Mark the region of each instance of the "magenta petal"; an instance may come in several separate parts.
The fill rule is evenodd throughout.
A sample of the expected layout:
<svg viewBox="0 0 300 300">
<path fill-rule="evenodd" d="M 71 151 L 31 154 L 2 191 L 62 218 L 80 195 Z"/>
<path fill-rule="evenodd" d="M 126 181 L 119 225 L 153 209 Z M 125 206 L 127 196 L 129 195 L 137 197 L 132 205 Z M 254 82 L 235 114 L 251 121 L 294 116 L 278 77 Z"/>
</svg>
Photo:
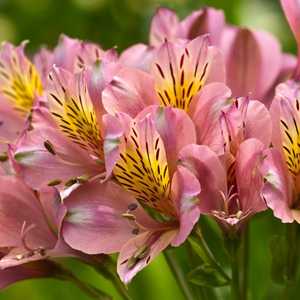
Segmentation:
<svg viewBox="0 0 300 300">
<path fill-rule="evenodd" d="M 179 157 L 181 164 L 193 172 L 198 179 L 200 183 L 201 187 L 201 192 L 199 197 L 200 201 L 199 206 L 201 212 L 209 213 L 214 210 L 218 210 L 222 209 L 223 201 L 220 193 L 226 194 L 227 190 L 227 181 L 226 172 L 221 162 L 216 154 L 210 148 L 206 146 L 193 145 L 189 145 L 184 148 L 180 151 Z"/>
<path fill-rule="evenodd" d="M 177 29 L 177 27 L 179 23 L 178 19 L 176 15 L 172 10 L 164 8 L 159 8 L 154 15 L 151 23 L 150 32 L 150 45 L 155 47 L 160 46 L 167 38 L 167 40 L 171 40 L 175 37 Z"/>
<path fill-rule="evenodd" d="M 170 244 L 176 234 L 176 230 L 167 231 L 151 231 L 140 234 L 136 237 L 129 240 L 123 247 L 120 252 L 118 259 L 118 263 L 117 270 L 120 277 L 122 281 L 126 284 L 128 284 L 136 274 L 144 268 L 158 255 Z M 138 250 L 144 248 L 146 249 L 145 254 L 142 258 L 138 259 L 134 265 L 130 265 L 130 260 Z"/>
<path fill-rule="evenodd" d="M 176 236 L 172 242 L 172 246 L 178 246 L 184 242 L 192 230 L 194 226 L 197 222 L 200 216 L 199 199 L 198 197 L 201 190 L 199 182 L 193 173 L 187 169 L 181 166 L 179 166 L 172 179 L 172 199 L 176 204 L 178 211 L 180 221 L 180 225 L 179 230 Z"/>
<path fill-rule="evenodd" d="M 133 197 L 119 186 L 112 182 L 108 182 L 101 184 L 95 182 L 85 184 L 72 193 L 64 202 L 68 210 L 68 212 L 63 224 L 62 232 L 64 240 L 73 248 L 89 254 L 108 253 L 118 252 L 125 243 L 134 236 L 133 231 L 136 227 L 135 223 L 122 216 L 128 211 L 128 205 L 137 202 Z M 137 208 L 134 212 L 138 220 L 143 221 L 143 212 L 141 208 Z"/>
</svg>

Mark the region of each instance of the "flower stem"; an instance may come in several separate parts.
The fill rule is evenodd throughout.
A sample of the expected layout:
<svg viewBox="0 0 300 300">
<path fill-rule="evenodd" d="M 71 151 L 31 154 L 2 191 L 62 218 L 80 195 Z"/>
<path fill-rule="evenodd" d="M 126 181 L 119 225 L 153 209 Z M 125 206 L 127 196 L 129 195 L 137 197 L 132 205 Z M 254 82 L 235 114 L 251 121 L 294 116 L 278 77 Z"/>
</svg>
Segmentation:
<svg viewBox="0 0 300 300">
<path fill-rule="evenodd" d="M 116 268 L 115 264 L 110 256 L 106 256 L 104 260 L 102 256 L 98 262 L 96 255 L 90 262 L 88 262 L 96 271 L 110 281 L 111 281 L 115 288 L 118 292 L 122 299 L 127 300 L 131 300 L 131 298 L 126 287 L 121 281 L 115 270 Z"/>
<path fill-rule="evenodd" d="M 239 257 L 239 253 L 240 239 L 236 237 L 237 238 L 232 238 L 227 240 L 229 253 L 230 254 L 231 268 L 232 272 L 231 285 L 231 300 L 239 300 L 244 299 L 241 297 L 240 282 L 240 274 Z"/>
<path fill-rule="evenodd" d="M 230 279 L 223 269 L 219 264 L 215 258 L 213 254 L 210 250 L 204 238 L 200 228 L 197 226 L 195 231 L 198 242 L 204 252 L 204 253 L 206 257 L 210 262 L 218 271 L 221 275 L 229 281 L 230 281 Z"/>
<path fill-rule="evenodd" d="M 172 250 L 168 250 L 164 252 L 165 258 L 176 280 L 179 285 L 186 300 L 194 300 L 194 297 L 189 285 L 190 284 L 186 281 L 186 277 L 181 268 Z"/>
<path fill-rule="evenodd" d="M 63 266 L 55 262 L 52 262 L 54 267 L 56 271 L 55 274 L 55 278 L 66 281 L 66 280 L 72 283 L 78 287 L 78 288 L 92 299 L 97 300 L 112 300 L 113 298 L 109 295 L 107 294 L 103 291 L 83 281 L 74 275 L 71 271 L 67 269 Z"/>
<path fill-rule="evenodd" d="M 242 255 L 243 269 L 241 287 L 241 299 L 243 300 L 247 300 L 248 296 L 248 276 L 249 272 L 248 268 L 249 264 L 249 249 L 250 245 L 249 230 L 249 224 L 247 224 L 245 228 L 243 233 L 242 244 L 243 248 L 241 249 L 243 250 Z"/>
</svg>

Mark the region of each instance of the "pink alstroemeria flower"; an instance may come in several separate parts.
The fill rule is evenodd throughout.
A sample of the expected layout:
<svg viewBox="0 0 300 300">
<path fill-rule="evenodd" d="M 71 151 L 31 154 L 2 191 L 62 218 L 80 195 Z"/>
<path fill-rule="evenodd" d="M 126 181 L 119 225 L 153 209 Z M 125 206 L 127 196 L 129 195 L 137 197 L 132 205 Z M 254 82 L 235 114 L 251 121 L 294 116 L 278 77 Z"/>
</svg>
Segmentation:
<svg viewBox="0 0 300 300">
<path fill-rule="evenodd" d="M 66 256 L 74 256 L 76 252 L 67 246 L 60 237 L 60 230 L 61 224 L 65 211 L 61 204 L 59 193 L 53 188 L 48 187 L 37 192 L 32 190 L 19 179 L 13 176 L 0 176 L 0 225 L 1 229 L 0 238 L 0 250 L 1 254 L 0 263 L 0 269 L 4 269 L 13 267 L 30 262 L 45 259 L 49 257 Z"/>
<path fill-rule="evenodd" d="M 178 246 L 186 239 L 199 217 L 200 211 L 195 200 L 200 191 L 200 185 L 192 173 L 183 167 L 176 167 L 176 158 L 181 148 L 195 141 L 195 130 L 192 122 L 184 111 L 170 108 L 161 108 L 152 106 L 133 119 L 124 114 L 120 114 L 116 117 L 106 116 L 109 120 L 126 128 L 126 135 L 118 137 L 120 141 L 117 146 L 117 155 L 113 154 L 112 172 L 115 179 L 119 184 L 109 180 L 101 184 L 94 182 L 85 183 L 63 200 L 67 212 L 63 220 L 62 233 L 64 240 L 73 248 L 89 254 L 120 252 L 118 263 L 118 271 L 122 280 L 127 284 L 136 273 L 147 265 L 162 251 L 169 245 Z M 105 148 L 111 148 L 115 127 L 112 132 L 108 131 L 105 142 Z M 177 134 L 182 135 L 182 139 L 177 139 Z"/>
<path fill-rule="evenodd" d="M 47 94 L 49 109 L 42 106 L 38 106 L 34 109 L 30 126 L 23 134 L 15 145 L 11 147 L 11 154 L 15 162 L 15 167 L 18 172 L 26 181 L 31 186 L 37 189 L 45 185 L 57 185 L 61 189 L 86 180 L 94 176 L 100 175 L 105 171 L 104 164 L 103 141 L 103 125 L 102 120 L 103 110 L 99 98 L 92 98 L 88 89 L 89 79 L 89 75 L 88 71 L 83 71 L 74 75 L 63 69 L 54 67 L 52 72 L 49 75 L 49 81 Z"/>
<path fill-rule="evenodd" d="M 261 194 L 264 182 L 264 178 L 260 170 L 261 165 L 265 154 L 265 146 L 258 139 L 247 139 L 240 144 L 230 168 L 226 166 L 222 157 L 219 156 L 208 147 L 203 145 L 190 145 L 184 148 L 180 153 L 181 163 L 195 174 L 201 185 L 201 192 L 199 196 L 199 205 L 201 212 L 214 216 L 226 231 L 232 233 L 239 231 L 247 219 L 254 214 L 267 209 Z"/>
<path fill-rule="evenodd" d="M 271 110 L 273 121 L 273 141 L 274 148 L 270 149 L 265 162 L 264 168 L 266 184 L 264 192 L 264 196 L 268 205 L 273 211 L 275 216 L 279 218 L 284 222 L 292 222 L 295 220 L 300 223 L 299 195 L 300 193 L 299 178 L 300 170 L 299 163 L 300 147 L 299 149 L 300 141 L 299 133 L 300 123 L 299 103 L 300 87 L 299 82 L 289 81 L 279 85 L 276 90 L 276 94 L 271 106 Z"/>
<path fill-rule="evenodd" d="M 267 109 L 261 102 L 244 98 L 234 99 L 231 105 L 224 110 L 220 120 L 220 124 L 224 149 L 223 153 L 219 155 L 206 146 L 190 145 L 184 148 L 180 153 L 181 164 L 187 167 L 196 174 L 201 185 L 200 202 L 200 210 L 208 214 L 215 216 L 225 229 L 234 232 L 238 231 L 244 223 L 247 218 L 260 211 L 267 208 L 260 194 L 263 186 L 263 176 L 260 169 L 263 160 L 263 156 L 271 141 L 272 127 L 270 114 Z"/>
<path fill-rule="evenodd" d="M 273 138 L 272 142 L 275 148 L 270 149 L 265 160 L 264 169 L 266 185 L 265 183 L 264 195 L 267 204 L 273 211 L 274 215 L 285 223 L 290 223 L 294 221 L 300 222 L 299 196 L 300 192 L 299 179 L 300 168 L 299 167 L 300 144 L 299 131 L 300 122 L 299 105 L 300 85 L 299 78 L 299 56 L 298 58 L 298 65 L 294 74 L 293 79 L 281 84 L 276 88 L 276 92 L 271 107 L 271 111 L 273 122 Z M 299 53 L 300 42 L 299 29 L 300 3 L 296 0 L 282 0 L 281 3 L 288 21 L 296 39 Z"/>
<path fill-rule="evenodd" d="M 223 12 L 209 7 L 194 12 L 183 20 L 179 21 L 177 15 L 171 10 L 164 8 L 159 8 L 153 18 L 151 24 L 150 37 L 149 46 L 142 44 L 138 44 L 131 47 L 123 52 L 120 57 L 120 61 L 125 65 L 142 69 L 148 71 L 150 68 L 158 48 L 167 40 L 171 42 L 178 42 L 182 40 L 192 40 L 203 34 L 208 34 L 211 45 L 217 46 L 223 52 L 226 65 L 226 83 L 232 90 L 233 96 L 238 97 L 246 95 L 259 100 L 269 105 L 274 95 L 274 88 L 281 80 L 286 78 L 291 75 L 296 64 L 296 60 L 294 56 L 287 54 L 281 52 L 280 45 L 276 38 L 267 32 L 253 30 L 226 25 Z M 269 55 L 269 49 L 272 49 L 272 55 Z"/>
<path fill-rule="evenodd" d="M 201 35 L 208 33 L 210 42 L 214 45 L 219 45 L 221 38 L 222 30 L 225 24 L 223 11 L 207 7 L 194 12 L 181 21 L 180 22 L 175 12 L 166 8 L 158 8 L 151 22 L 149 40 L 149 46 L 144 44 L 137 44 L 125 50 L 120 57 L 120 62 L 126 66 L 135 67 L 148 71 L 151 66 L 152 60 L 157 48 L 158 48 L 167 40 L 171 42 L 175 42 L 179 40 L 191 40 Z"/>
<path fill-rule="evenodd" d="M 190 115 L 197 127 L 197 142 L 208 144 L 216 149 L 222 148 L 220 144 L 215 142 L 213 137 L 221 136 L 219 132 L 215 132 L 218 128 L 218 118 L 221 112 L 221 108 L 227 105 L 227 100 L 231 94 L 229 89 L 222 83 L 225 79 L 225 73 L 221 55 L 214 47 L 209 46 L 208 40 L 208 36 L 201 36 L 189 42 L 176 43 L 166 42 L 160 47 L 154 60 L 150 74 L 134 68 L 122 68 L 103 92 L 102 98 L 104 107 L 108 113 L 113 115 L 122 111 L 134 118 L 141 111 L 150 105 L 160 105 L 166 107 L 174 107 L 184 110 Z M 147 89 L 143 88 L 147 85 Z"/>
<path fill-rule="evenodd" d="M 7 144 L 15 141 L 15 140 L 24 129 L 26 120 L 29 116 L 32 108 L 37 97 L 42 95 L 43 89 L 39 75 L 33 64 L 28 59 L 25 55 L 24 50 L 26 42 L 23 42 L 22 44 L 16 47 L 9 43 L 2 43 L 0 51 L 0 133 L 0 153 L 2 162 L 0 168 L 2 167 L 6 173 L 10 173 L 12 168 L 5 162 L 7 159 Z"/>
</svg>

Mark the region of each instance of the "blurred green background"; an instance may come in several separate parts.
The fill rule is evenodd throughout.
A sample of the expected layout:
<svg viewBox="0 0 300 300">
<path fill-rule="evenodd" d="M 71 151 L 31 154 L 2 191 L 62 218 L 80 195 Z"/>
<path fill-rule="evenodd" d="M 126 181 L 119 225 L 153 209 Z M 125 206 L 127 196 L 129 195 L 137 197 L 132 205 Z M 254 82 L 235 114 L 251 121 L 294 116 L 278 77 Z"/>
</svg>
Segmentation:
<svg viewBox="0 0 300 300">
<path fill-rule="evenodd" d="M 159 5 L 174 8 L 182 18 L 193 10 L 205 5 L 224 9 L 228 22 L 271 31 L 278 37 L 286 51 L 295 52 L 295 43 L 279 6 L 279 0 L 213 0 L 209 1 L 191 0 L 51 0 L 0 0 L 0 40 L 7 40 L 16 43 L 29 38 L 28 52 L 33 53 L 42 45 L 54 47 L 61 32 L 77 38 L 98 42 L 105 48 L 116 46 L 121 50 L 136 42 L 147 42 L 149 26 L 152 14 Z M 249 279 L 252 290 L 252 299 L 284 299 L 282 298 L 273 298 L 272 294 L 280 288 L 269 281 L 271 252 L 269 248 L 269 241 L 272 234 L 281 232 L 284 228 L 268 212 L 256 217 L 251 224 L 251 254 Z M 162 255 L 148 268 L 139 274 L 129 288 L 134 299 L 153 300 L 179 300 L 183 299 Z M 73 300 L 89 300 L 77 288 L 70 284 L 51 280 L 38 280 L 19 283 L 0 293 L 0 300 L 18 300 L 22 299 L 35 300 L 52 300 L 56 299 Z M 104 289 L 119 299 L 110 284 L 90 269 L 80 264 L 71 263 L 72 269 L 81 277 Z"/>
</svg>

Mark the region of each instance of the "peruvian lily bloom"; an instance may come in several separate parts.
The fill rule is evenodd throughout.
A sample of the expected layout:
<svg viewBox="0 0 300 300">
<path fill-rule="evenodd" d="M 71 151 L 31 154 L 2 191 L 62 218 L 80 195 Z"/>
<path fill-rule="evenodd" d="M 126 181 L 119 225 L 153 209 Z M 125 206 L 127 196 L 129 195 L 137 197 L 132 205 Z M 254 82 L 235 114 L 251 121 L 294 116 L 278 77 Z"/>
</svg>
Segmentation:
<svg viewBox="0 0 300 300">
<path fill-rule="evenodd" d="M 59 194 L 54 188 L 46 188 L 36 192 L 31 189 L 27 186 L 19 179 L 13 176 L 0 176 L 0 213 L 1 241 L 0 250 L 1 254 L 0 263 L 0 269 L 10 268 L 31 262 L 45 259 L 50 256 L 54 257 L 59 256 L 73 256 L 76 252 L 72 250 L 61 240 L 59 232 L 63 215 L 65 211 L 61 206 Z"/>
<path fill-rule="evenodd" d="M 177 43 L 166 42 L 160 47 L 154 60 L 150 74 L 135 68 L 122 68 L 116 75 L 104 91 L 102 97 L 103 105 L 107 112 L 113 115 L 122 112 L 127 114 L 134 118 L 137 114 L 150 105 L 160 105 L 164 107 L 172 107 L 181 109 L 185 111 L 190 115 L 197 127 L 197 142 L 208 144 L 212 141 L 212 136 L 217 137 L 220 133 L 213 133 L 217 130 L 218 118 L 222 107 L 226 106 L 228 97 L 231 95 L 230 90 L 222 83 L 225 79 L 225 73 L 220 53 L 213 47 L 209 46 L 207 36 L 201 36 L 189 42 Z M 217 148 L 221 145 L 212 145 Z M 147 85 L 147 89 L 143 88 Z M 205 114 L 206 118 L 202 118 Z"/>
<path fill-rule="evenodd" d="M 209 148 L 205 146 L 190 145 L 184 148 L 180 153 L 181 164 L 189 168 L 196 174 L 201 185 L 200 202 L 200 209 L 205 213 L 215 216 L 225 229 L 231 231 L 235 232 L 239 230 L 246 219 L 252 215 L 267 208 L 260 194 L 262 189 L 263 179 L 260 169 L 264 153 L 270 144 L 272 131 L 271 117 L 267 109 L 261 102 L 244 98 L 234 99 L 230 106 L 223 110 L 219 124 L 221 130 L 224 149 L 223 153 L 216 154 Z"/>
<path fill-rule="evenodd" d="M 210 42 L 214 45 L 219 45 L 221 38 L 222 30 L 225 24 L 223 11 L 208 7 L 194 12 L 181 21 L 180 22 L 175 12 L 166 8 L 159 8 L 153 17 L 151 22 L 149 40 L 149 46 L 144 44 L 137 44 L 127 49 L 121 54 L 120 59 L 122 64 L 132 67 L 136 67 L 146 71 L 150 69 L 152 60 L 157 48 L 159 48 L 166 40 L 173 42 L 180 40 L 191 40 L 201 35 L 209 33 Z"/>
<path fill-rule="evenodd" d="M 300 93 L 299 72 L 299 56 L 298 58 L 298 65 L 292 79 L 278 86 L 271 107 L 271 111 L 273 122 L 273 141 L 274 148 L 270 149 L 264 164 L 264 170 L 266 183 L 264 191 L 264 196 L 268 205 L 273 211 L 274 215 L 286 223 L 296 221 L 300 224 L 299 196 L 300 192 L 299 181 L 299 175 L 300 171 L 299 164 L 299 119 L 299 97 Z M 299 31 L 299 25 L 300 5 L 298 1 L 294 0 L 282 0 L 281 3 L 288 21 L 296 39 L 299 53 L 299 44 L 300 40 Z"/>
<path fill-rule="evenodd" d="M 186 239 L 199 217 L 200 211 L 195 200 L 200 191 L 199 183 L 192 173 L 183 167 L 176 168 L 176 158 L 180 149 L 191 142 L 195 142 L 195 131 L 192 122 L 184 112 L 176 109 L 151 107 L 139 115 L 135 120 L 124 114 L 119 114 L 118 117 L 106 116 L 109 120 L 126 127 L 126 134 L 120 136 L 117 147 L 117 155 L 113 155 L 114 165 L 112 170 L 114 178 L 119 184 L 109 180 L 101 184 L 94 182 L 85 183 L 63 200 L 67 212 L 63 220 L 62 233 L 64 240 L 73 248 L 89 254 L 121 252 L 118 259 L 118 271 L 122 280 L 127 284 L 136 273 L 146 266 L 162 251 L 169 245 L 178 246 Z M 111 149 L 112 142 L 117 138 L 111 139 L 115 132 L 108 131 L 106 137 L 105 148 Z M 181 133 L 183 138 L 178 140 L 176 135 Z M 184 132 L 189 132 L 189 135 L 183 135 Z"/>
<path fill-rule="evenodd" d="M 24 53 L 25 41 L 17 47 L 15 47 L 8 43 L 3 43 L 0 50 L 0 104 L 0 152 L 2 153 L 7 150 L 7 143 L 14 142 L 25 126 L 25 123 L 38 96 L 42 96 L 43 90 L 40 78 L 34 66 L 27 58 Z M 5 153 L 2 155 L 4 160 Z"/>
<path fill-rule="evenodd" d="M 104 164 L 103 141 L 103 125 L 102 120 L 103 110 L 100 102 L 98 98 L 92 98 L 87 88 L 88 84 L 87 73 L 83 71 L 77 74 L 73 74 L 61 68 L 54 67 L 52 72 L 49 75 L 49 80 L 47 94 L 49 109 L 42 106 L 38 106 L 34 109 L 30 126 L 22 135 L 15 146 L 11 146 L 11 154 L 14 159 L 16 169 L 29 185 L 37 189 L 45 185 L 53 186 L 56 185 L 61 189 L 80 183 L 94 176 L 100 175 L 105 171 Z"/>
<path fill-rule="evenodd" d="M 264 196 L 268 205 L 273 211 L 275 216 L 279 218 L 284 222 L 292 222 L 295 220 L 300 224 L 299 193 L 300 195 L 299 176 L 300 172 L 299 161 L 299 141 L 300 115 L 299 111 L 300 107 L 299 103 L 300 87 L 299 82 L 289 81 L 279 85 L 276 90 L 276 94 L 271 106 L 271 110 L 274 128 L 273 133 L 273 141 L 274 148 L 270 149 L 265 162 L 264 168 L 266 184 L 264 192 Z"/>
<path fill-rule="evenodd" d="M 230 234 L 234 234 L 241 230 L 246 220 L 255 214 L 267 208 L 261 194 L 264 184 L 264 178 L 260 169 L 262 164 L 266 149 L 262 142 L 256 139 L 251 138 L 244 141 L 240 144 L 238 149 L 234 158 L 234 163 L 229 167 L 225 164 L 222 156 L 219 156 L 208 147 L 203 145 L 190 145 L 182 149 L 179 156 L 181 164 L 190 169 L 197 177 L 201 185 L 201 192 L 199 196 L 199 205 L 201 212 L 214 216 L 224 230 Z"/>
</svg>

